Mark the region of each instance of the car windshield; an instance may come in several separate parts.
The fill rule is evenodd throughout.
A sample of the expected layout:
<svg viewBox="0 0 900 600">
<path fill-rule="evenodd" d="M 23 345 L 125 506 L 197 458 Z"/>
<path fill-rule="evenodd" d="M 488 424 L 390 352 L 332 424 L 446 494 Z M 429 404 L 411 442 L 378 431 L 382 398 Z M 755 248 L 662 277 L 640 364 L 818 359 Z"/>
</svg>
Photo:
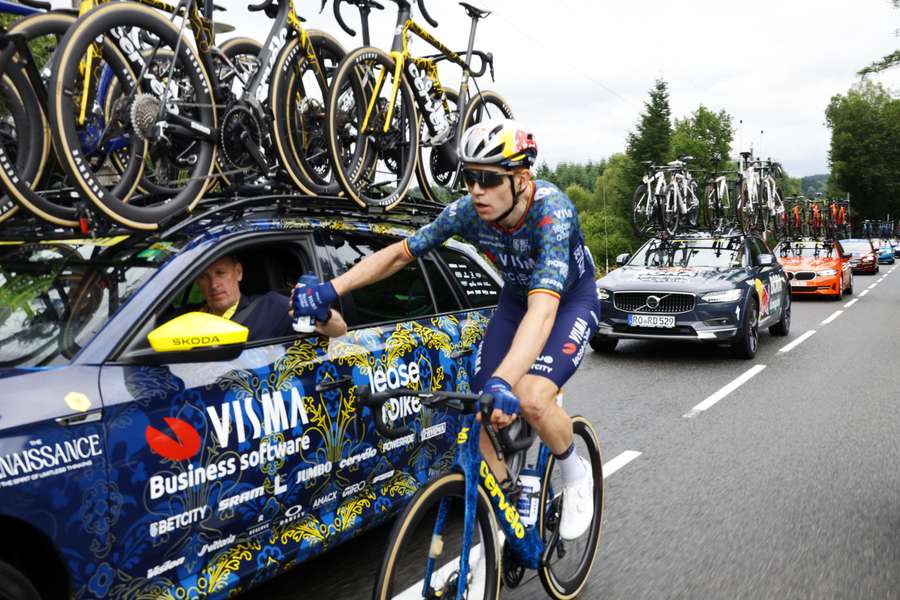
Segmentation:
<svg viewBox="0 0 900 600">
<path fill-rule="evenodd" d="M 789 244 L 782 244 L 779 248 L 779 255 L 786 258 L 830 258 L 834 256 L 834 245 L 818 242 L 800 242 Z"/>
<path fill-rule="evenodd" d="M 0 246 L 0 367 L 37 367 L 63 364 L 73 357 L 116 311 L 158 268 L 176 250 L 175 243 L 165 242 L 149 245 L 125 244 L 126 236 L 115 238 L 58 243 L 29 243 Z"/>
<path fill-rule="evenodd" d="M 873 251 L 869 241 L 863 240 L 844 240 L 840 243 L 847 252 L 866 253 Z"/>
<path fill-rule="evenodd" d="M 740 238 L 710 239 L 679 239 L 668 241 L 652 240 L 640 248 L 629 264 L 638 266 L 671 267 L 733 268 L 742 266 L 743 250 L 743 245 Z"/>
</svg>

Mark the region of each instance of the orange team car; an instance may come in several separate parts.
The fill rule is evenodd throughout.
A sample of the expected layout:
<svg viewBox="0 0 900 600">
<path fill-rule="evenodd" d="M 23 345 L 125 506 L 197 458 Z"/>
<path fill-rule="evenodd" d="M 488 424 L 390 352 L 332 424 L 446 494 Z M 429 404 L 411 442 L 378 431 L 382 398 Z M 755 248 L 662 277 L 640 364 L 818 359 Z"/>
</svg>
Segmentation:
<svg viewBox="0 0 900 600">
<path fill-rule="evenodd" d="M 783 242 L 774 250 L 788 277 L 792 295 L 823 295 L 839 301 L 844 293 L 853 294 L 853 275 L 850 260 L 851 254 L 845 253 L 840 243 L 835 240 L 820 240 L 803 239 Z"/>
</svg>

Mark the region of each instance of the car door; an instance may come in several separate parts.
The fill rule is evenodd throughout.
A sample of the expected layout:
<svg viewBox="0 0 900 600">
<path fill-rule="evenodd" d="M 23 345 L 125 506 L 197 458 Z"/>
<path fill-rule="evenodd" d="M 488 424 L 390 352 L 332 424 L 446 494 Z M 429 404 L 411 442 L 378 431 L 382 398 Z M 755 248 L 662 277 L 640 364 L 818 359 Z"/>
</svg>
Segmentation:
<svg viewBox="0 0 900 600">
<path fill-rule="evenodd" d="M 752 267 L 756 278 L 755 284 L 759 301 L 759 319 L 762 326 L 770 321 L 778 319 L 784 300 L 784 295 L 787 288 L 783 270 L 777 263 L 770 265 L 759 265 L 761 255 L 772 255 L 771 251 L 762 240 L 754 236 L 747 237 Z"/>
<path fill-rule="evenodd" d="M 316 336 L 278 338 L 251 343 L 236 359 L 222 362 L 182 363 L 134 358 L 147 350 L 146 336 L 204 268 L 227 251 L 252 251 L 252 246 L 218 248 L 182 276 L 177 292 L 164 297 L 116 362 L 102 366 L 100 382 L 108 419 L 108 450 L 111 473 L 126 501 L 113 532 L 120 550 L 117 565 L 130 576 L 130 583 L 118 591 L 125 597 L 135 597 L 150 589 L 163 589 L 175 597 L 193 596 L 199 591 L 241 590 L 291 564 L 289 553 L 298 547 L 286 532 L 308 512 L 310 498 L 301 473 L 320 470 L 323 459 L 314 441 L 316 385 L 323 379 L 321 367 L 328 353 L 328 341 Z M 280 246 L 281 271 L 269 281 L 296 279 L 300 271 L 316 270 L 304 237 Z M 298 263 L 285 269 L 292 256 Z"/>
</svg>

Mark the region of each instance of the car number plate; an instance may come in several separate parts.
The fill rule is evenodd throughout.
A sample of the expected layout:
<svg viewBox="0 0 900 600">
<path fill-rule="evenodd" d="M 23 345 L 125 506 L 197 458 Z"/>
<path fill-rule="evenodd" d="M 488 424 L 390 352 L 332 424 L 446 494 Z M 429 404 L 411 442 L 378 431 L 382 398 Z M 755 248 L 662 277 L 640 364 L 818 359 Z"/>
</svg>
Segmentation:
<svg viewBox="0 0 900 600">
<path fill-rule="evenodd" d="M 794 287 L 804 287 L 810 284 L 810 282 L 805 280 L 801 281 L 796 280 L 791 282 L 791 286 Z"/>
<path fill-rule="evenodd" d="M 663 328 L 675 328 L 675 316 L 663 315 L 642 315 L 628 314 L 628 325 L 634 327 Z"/>
</svg>

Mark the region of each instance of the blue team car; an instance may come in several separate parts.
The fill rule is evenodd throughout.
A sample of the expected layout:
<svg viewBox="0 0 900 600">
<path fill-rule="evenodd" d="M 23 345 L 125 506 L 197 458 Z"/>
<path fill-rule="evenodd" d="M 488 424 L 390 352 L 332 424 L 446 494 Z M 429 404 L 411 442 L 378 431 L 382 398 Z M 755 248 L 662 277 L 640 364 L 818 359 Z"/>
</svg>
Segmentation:
<svg viewBox="0 0 900 600">
<path fill-rule="evenodd" d="M 337 201 L 301 208 L 270 199 L 220 205 L 161 233 L 116 233 L 92 239 L 59 239 L 62 234 L 4 230 L 0 258 L 0 597 L 21 600 L 67 598 L 228 598 L 393 516 L 427 478 L 452 464 L 457 426 L 455 414 L 428 410 L 412 399 L 394 401 L 383 408 L 386 421 L 413 427 L 407 437 L 386 441 L 377 435 L 372 414 L 357 403 L 357 387 L 468 390 L 476 349 L 501 288 L 496 274 L 470 246 L 452 242 L 424 256 L 386 280 L 340 298 L 339 308 L 351 331 L 333 340 L 311 333 L 235 342 L 233 322 L 192 312 L 202 301 L 193 280 L 226 253 L 243 264 L 242 293 L 250 297 L 289 292 L 302 272 L 332 278 L 376 250 L 408 235 L 415 225 L 433 214 L 410 207 L 388 217 L 360 215 Z"/>
<path fill-rule="evenodd" d="M 652 238 L 632 256 L 622 255 L 616 259 L 620 267 L 596 282 L 601 303 L 600 327 L 590 343 L 596 352 L 612 352 L 620 339 L 687 341 L 728 345 L 737 358 L 753 358 L 758 348 L 760 328 L 767 327 L 773 335 L 787 336 L 790 328 L 791 308 L 790 288 L 784 270 L 763 240 L 754 235 L 719 236 L 700 233 L 683 235 L 673 239 Z"/>
</svg>

